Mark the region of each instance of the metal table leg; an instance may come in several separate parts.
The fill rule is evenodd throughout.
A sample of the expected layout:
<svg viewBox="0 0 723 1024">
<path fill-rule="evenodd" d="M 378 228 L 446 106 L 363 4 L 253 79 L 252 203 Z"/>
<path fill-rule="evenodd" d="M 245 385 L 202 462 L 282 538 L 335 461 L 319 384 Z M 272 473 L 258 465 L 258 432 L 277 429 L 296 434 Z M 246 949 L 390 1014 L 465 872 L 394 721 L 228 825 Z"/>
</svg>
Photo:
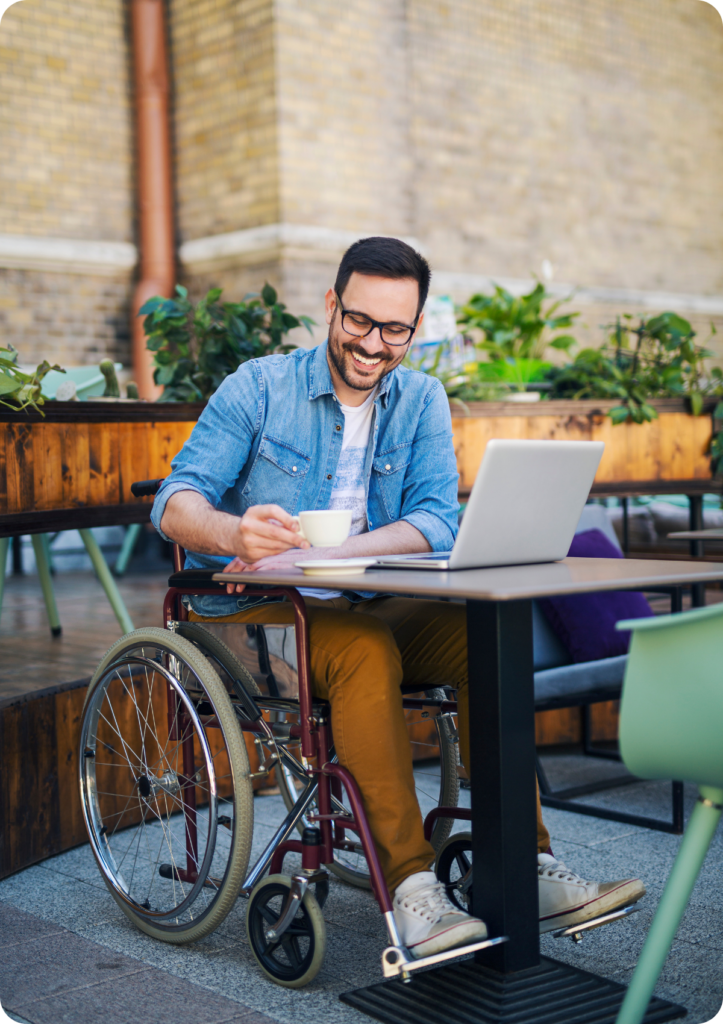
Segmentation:
<svg viewBox="0 0 723 1024">
<path fill-rule="evenodd" d="M 467 602 L 467 612 L 471 746 L 472 830 L 475 871 L 496 880 L 495 886 L 474 886 L 474 914 L 486 921 L 490 935 L 508 935 L 510 942 L 477 955 L 478 962 L 502 972 L 518 971 L 539 965 L 539 934 L 535 778 L 534 699 L 531 601 L 499 602 Z"/>
</svg>

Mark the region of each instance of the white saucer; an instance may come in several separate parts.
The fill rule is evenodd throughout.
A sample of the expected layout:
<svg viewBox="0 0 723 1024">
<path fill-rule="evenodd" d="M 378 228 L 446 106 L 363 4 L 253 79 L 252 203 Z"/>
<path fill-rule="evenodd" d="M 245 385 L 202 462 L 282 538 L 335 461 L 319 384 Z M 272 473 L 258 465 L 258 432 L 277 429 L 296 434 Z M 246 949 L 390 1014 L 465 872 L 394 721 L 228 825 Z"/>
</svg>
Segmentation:
<svg viewBox="0 0 723 1024">
<path fill-rule="evenodd" d="M 341 575 L 362 574 L 368 566 L 377 563 L 377 557 L 361 557 L 357 558 L 312 560 L 294 563 L 297 567 L 301 568 L 305 575 L 316 576 Z"/>
</svg>

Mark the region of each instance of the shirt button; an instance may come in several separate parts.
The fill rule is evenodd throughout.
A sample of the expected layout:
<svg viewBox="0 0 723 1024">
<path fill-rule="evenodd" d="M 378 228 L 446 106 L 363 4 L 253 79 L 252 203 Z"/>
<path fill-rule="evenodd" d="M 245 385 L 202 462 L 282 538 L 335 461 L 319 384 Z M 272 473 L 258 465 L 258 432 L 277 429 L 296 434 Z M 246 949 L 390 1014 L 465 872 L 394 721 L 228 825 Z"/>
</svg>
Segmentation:
<svg viewBox="0 0 723 1024">
<path fill-rule="evenodd" d="M 341 426 L 340 425 L 336 425 L 336 431 L 340 431 L 341 430 Z"/>
<path fill-rule="evenodd" d="M 386 464 L 385 469 L 385 470 L 389 471 L 391 468 L 390 464 Z"/>
<path fill-rule="evenodd" d="M 331 474 L 327 474 L 327 480 L 331 480 L 332 479 L 332 475 Z"/>
<path fill-rule="evenodd" d="M 292 467 L 292 472 L 297 472 L 297 467 L 295 466 Z"/>
</svg>

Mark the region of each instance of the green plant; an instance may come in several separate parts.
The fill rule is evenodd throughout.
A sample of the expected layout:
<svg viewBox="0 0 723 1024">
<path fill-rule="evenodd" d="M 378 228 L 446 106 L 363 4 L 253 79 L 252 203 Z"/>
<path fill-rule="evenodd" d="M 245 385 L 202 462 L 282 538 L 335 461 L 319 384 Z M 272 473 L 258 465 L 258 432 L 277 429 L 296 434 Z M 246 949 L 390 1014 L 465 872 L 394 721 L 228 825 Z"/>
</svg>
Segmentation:
<svg viewBox="0 0 723 1024">
<path fill-rule="evenodd" d="M 486 381 L 477 375 L 477 368 L 482 364 L 470 363 L 462 370 L 440 370 L 440 364 L 445 347 L 438 345 L 432 362 L 428 367 L 424 365 L 427 357 L 423 354 L 415 359 L 411 347 L 404 360 L 404 365 L 410 368 L 434 376 L 442 382 L 450 402 L 460 404 L 466 409 L 466 402 L 479 401 L 502 400 L 511 388 L 498 377 Z"/>
<path fill-rule="evenodd" d="M 709 349 L 695 345 L 696 333 L 688 321 L 670 311 L 646 320 L 641 319 L 637 327 L 632 326 L 632 316 L 626 314 L 611 325 L 608 344 L 598 349 L 583 349 L 572 362 L 562 367 L 551 367 L 546 377 L 551 385 L 549 398 L 598 398 L 619 401 L 608 413 L 615 424 L 629 419 L 638 423 L 649 421 L 658 416 L 650 401 L 656 398 L 675 397 L 688 399 L 693 415 L 702 413 L 705 396 L 721 393 L 723 383 L 723 372 L 715 366 L 706 374 L 704 361 L 713 354 Z"/>
<path fill-rule="evenodd" d="M 12 345 L 0 348 L 0 403 L 12 409 L 21 410 L 29 408 L 43 415 L 41 407 L 46 401 L 42 394 L 42 380 L 49 371 L 53 370 L 64 373 L 64 369 L 57 365 L 50 365 L 46 360 L 39 364 L 33 373 L 25 373 L 17 366 L 18 352 Z"/>
<path fill-rule="evenodd" d="M 187 289 L 177 284 L 175 298 L 153 297 L 144 304 L 139 314 L 145 316 L 144 326 L 147 348 L 154 353 L 154 381 L 165 388 L 160 401 L 201 401 L 209 398 L 227 376 L 248 360 L 276 353 L 287 353 L 297 346 L 284 342 L 284 338 L 292 328 L 303 326 L 310 332 L 314 321 L 305 316 L 296 317 L 286 311 L 286 306 L 278 301 L 277 292 L 266 283 L 260 295 L 249 294 L 239 303 L 219 302 L 222 289 L 212 289 L 195 306 L 188 298 Z"/>
<path fill-rule="evenodd" d="M 544 305 L 552 297 L 539 281 L 529 293 L 516 297 L 496 284 L 493 295 L 475 294 L 461 309 L 456 321 L 465 332 L 476 330 L 481 331 L 482 339 L 476 347 L 488 353 L 490 360 L 530 359 L 541 360 L 548 346 L 568 352 L 576 340 L 568 333 L 555 334 L 571 327 L 578 313 L 555 315 L 564 300 L 553 301 L 545 310 Z"/>
</svg>

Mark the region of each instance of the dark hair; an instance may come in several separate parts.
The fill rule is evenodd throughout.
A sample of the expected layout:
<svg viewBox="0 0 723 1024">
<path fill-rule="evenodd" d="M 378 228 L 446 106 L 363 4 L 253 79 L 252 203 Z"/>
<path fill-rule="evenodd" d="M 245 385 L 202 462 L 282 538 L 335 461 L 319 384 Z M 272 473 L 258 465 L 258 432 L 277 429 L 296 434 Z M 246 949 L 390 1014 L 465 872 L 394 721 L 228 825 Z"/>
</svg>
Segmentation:
<svg viewBox="0 0 723 1024">
<path fill-rule="evenodd" d="M 341 299 L 352 273 L 357 273 L 394 279 L 415 279 L 418 284 L 419 294 L 417 318 L 421 312 L 427 299 L 430 284 L 431 272 L 427 259 L 402 240 L 391 237 L 375 236 L 362 239 L 352 244 L 345 252 L 339 266 L 335 283 L 335 292 Z"/>
</svg>

